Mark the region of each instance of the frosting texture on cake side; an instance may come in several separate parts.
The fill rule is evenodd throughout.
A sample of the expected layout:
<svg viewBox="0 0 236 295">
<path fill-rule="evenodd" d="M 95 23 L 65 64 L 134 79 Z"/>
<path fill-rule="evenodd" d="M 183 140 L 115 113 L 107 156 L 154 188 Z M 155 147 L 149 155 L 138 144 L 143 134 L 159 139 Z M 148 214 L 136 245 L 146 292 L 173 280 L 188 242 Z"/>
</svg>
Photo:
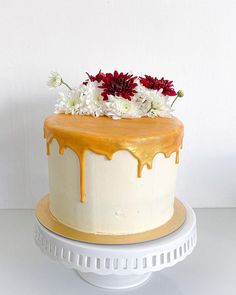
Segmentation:
<svg viewBox="0 0 236 295">
<path fill-rule="evenodd" d="M 98 234 L 129 234 L 147 231 L 158 227 L 167 222 L 172 217 L 173 209 L 175 185 L 178 165 L 175 164 L 175 154 L 173 153 L 169 158 L 165 158 L 162 154 L 156 156 L 153 161 L 153 168 L 150 170 L 144 167 L 141 179 L 136 176 L 137 160 L 126 151 L 119 151 L 114 154 L 111 161 L 105 157 L 88 151 L 85 157 L 86 169 L 85 173 L 86 181 L 85 185 L 86 193 L 86 199 L 84 203 L 80 203 L 80 188 L 79 184 L 80 170 L 80 164 L 77 156 L 71 149 L 66 149 L 63 156 L 59 155 L 57 142 L 54 139 L 51 145 L 51 154 L 49 158 L 50 202 L 50 211 L 60 222 L 68 226 L 81 231 Z"/>
</svg>

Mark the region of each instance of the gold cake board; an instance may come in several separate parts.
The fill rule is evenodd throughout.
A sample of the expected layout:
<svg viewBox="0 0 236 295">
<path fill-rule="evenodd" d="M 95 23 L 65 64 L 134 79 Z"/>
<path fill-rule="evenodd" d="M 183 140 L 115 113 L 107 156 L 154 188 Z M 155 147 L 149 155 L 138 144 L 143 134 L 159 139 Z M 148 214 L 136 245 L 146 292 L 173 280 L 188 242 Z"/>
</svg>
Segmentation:
<svg viewBox="0 0 236 295">
<path fill-rule="evenodd" d="M 38 202 L 36 209 L 36 215 L 40 223 L 46 228 L 52 232 L 63 237 L 78 241 L 99 244 L 127 244 L 138 243 L 152 240 L 163 237 L 175 231 L 184 223 L 186 215 L 186 210 L 183 204 L 175 197 L 174 209 L 174 213 L 171 219 L 166 223 L 154 229 L 147 231 L 139 233 L 123 235 L 107 235 L 88 233 L 82 232 L 69 227 L 63 224 L 56 219 L 51 213 L 49 209 L 49 195 L 47 195 Z"/>
</svg>

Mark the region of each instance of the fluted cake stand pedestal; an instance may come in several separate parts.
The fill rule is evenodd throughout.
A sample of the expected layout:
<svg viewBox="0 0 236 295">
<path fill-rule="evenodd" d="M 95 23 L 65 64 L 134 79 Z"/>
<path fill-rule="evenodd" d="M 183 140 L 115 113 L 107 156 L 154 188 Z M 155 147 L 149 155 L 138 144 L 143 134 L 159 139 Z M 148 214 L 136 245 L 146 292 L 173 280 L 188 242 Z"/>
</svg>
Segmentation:
<svg viewBox="0 0 236 295">
<path fill-rule="evenodd" d="M 189 206 L 185 204 L 186 212 L 186 219 L 183 225 L 176 231 L 162 238 L 146 242 L 126 245 L 101 245 L 76 241 L 58 235 L 48 230 L 37 220 L 35 228 L 35 242 L 40 249 L 51 258 L 62 263 L 66 266 L 77 271 L 81 278 L 93 285 L 104 288 L 113 289 L 123 289 L 137 286 L 148 280 L 154 271 L 159 271 L 164 268 L 173 266 L 178 262 L 184 260 L 193 250 L 196 244 L 197 239 L 196 226 L 196 218 L 194 212 Z"/>
</svg>

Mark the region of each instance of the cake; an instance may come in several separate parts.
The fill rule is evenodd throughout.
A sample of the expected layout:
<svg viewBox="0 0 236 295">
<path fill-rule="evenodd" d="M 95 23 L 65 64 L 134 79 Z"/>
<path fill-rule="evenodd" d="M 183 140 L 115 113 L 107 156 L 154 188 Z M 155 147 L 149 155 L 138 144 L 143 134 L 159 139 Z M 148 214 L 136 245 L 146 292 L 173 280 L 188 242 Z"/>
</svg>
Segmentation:
<svg viewBox="0 0 236 295">
<path fill-rule="evenodd" d="M 78 88 L 72 88 L 64 81 L 58 73 L 53 73 L 49 81 L 49 86 L 56 87 L 64 84 L 69 90 L 65 93 L 61 94 L 55 108 L 55 114 L 48 116 L 44 123 L 44 136 L 46 140 L 49 172 L 49 210 L 55 220 L 59 223 L 76 231 L 89 234 L 114 236 L 131 235 L 147 232 L 159 228 L 170 221 L 174 214 L 175 190 L 179 154 L 183 138 L 183 125 L 180 120 L 172 115 L 172 106 L 176 99 L 183 96 L 182 91 L 175 92 L 172 81 L 155 78 L 147 75 L 139 77 L 116 72 L 104 74 L 100 71 L 96 76 L 88 75 L 88 79 L 83 82 Z M 172 104 L 168 101 L 174 96 Z"/>
</svg>

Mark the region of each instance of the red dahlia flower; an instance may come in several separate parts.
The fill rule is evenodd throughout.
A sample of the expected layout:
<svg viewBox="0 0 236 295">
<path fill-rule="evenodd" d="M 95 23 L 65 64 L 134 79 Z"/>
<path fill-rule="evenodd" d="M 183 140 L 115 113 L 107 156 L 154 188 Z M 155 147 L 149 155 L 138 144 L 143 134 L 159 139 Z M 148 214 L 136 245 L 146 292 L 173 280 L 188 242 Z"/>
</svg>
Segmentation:
<svg viewBox="0 0 236 295">
<path fill-rule="evenodd" d="M 123 72 L 119 73 L 116 71 L 114 71 L 114 74 L 110 73 L 106 73 L 102 80 L 102 85 L 98 87 L 102 89 L 103 89 L 102 95 L 104 99 L 104 100 L 108 100 L 108 95 L 119 96 L 129 100 L 131 100 L 131 97 L 138 92 L 134 89 L 137 85 L 138 84 L 134 82 L 137 77 L 133 77 L 133 75 L 129 75 L 128 73 L 124 74 Z"/>
<path fill-rule="evenodd" d="M 175 96 L 176 94 L 176 93 L 173 87 L 173 81 L 164 80 L 164 78 L 158 79 L 156 77 L 154 78 L 148 75 L 145 75 L 145 77 L 140 77 L 140 80 L 141 84 L 147 88 L 157 90 L 163 89 L 162 95 L 172 96 Z"/>
</svg>

